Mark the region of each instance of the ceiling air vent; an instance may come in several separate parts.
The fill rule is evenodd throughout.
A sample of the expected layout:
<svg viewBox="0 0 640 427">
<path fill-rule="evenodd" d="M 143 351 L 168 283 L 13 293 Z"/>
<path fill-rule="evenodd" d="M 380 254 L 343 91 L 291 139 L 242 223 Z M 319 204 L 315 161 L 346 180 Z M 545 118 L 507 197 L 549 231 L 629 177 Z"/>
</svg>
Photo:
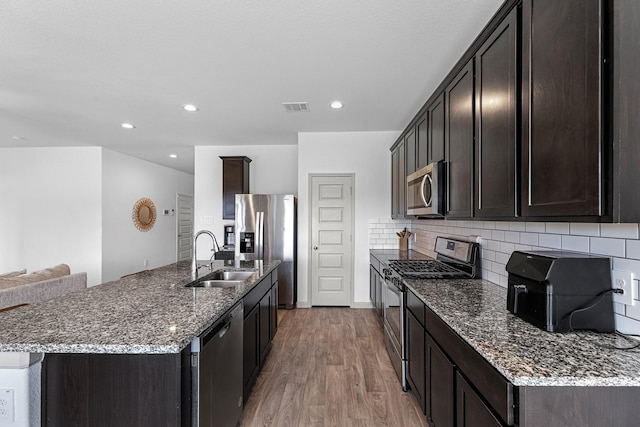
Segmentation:
<svg viewBox="0 0 640 427">
<path fill-rule="evenodd" d="M 284 102 L 282 104 L 284 108 L 287 112 L 309 112 L 310 110 L 307 102 Z"/>
</svg>

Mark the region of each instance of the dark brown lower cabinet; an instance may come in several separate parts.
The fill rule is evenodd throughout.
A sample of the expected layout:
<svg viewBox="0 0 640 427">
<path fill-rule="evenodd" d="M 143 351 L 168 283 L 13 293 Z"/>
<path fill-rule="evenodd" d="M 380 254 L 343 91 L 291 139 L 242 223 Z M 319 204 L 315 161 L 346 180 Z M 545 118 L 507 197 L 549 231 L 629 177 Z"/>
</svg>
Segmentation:
<svg viewBox="0 0 640 427">
<path fill-rule="evenodd" d="M 406 325 L 408 358 L 407 380 L 414 395 L 420 400 L 420 380 L 424 378 L 424 410 L 428 421 L 432 427 L 488 427 L 508 426 L 529 427 L 599 427 L 605 425 L 634 426 L 638 424 L 636 402 L 640 401 L 640 387 L 572 386 L 514 386 L 482 356 L 464 340 L 443 320 L 410 291 L 407 295 Z M 424 359 L 424 370 L 420 370 L 413 362 Z"/>
<path fill-rule="evenodd" d="M 271 288 L 269 291 L 264 295 L 259 304 L 259 327 L 260 331 L 259 336 L 260 364 L 263 365 L 267 355 L 271 347 L 271 308 L 272 304 L 271 303 L 272 299 Z"/>
<path fill-rule="evenodd" d="M 191 381 L 190 346 L 181 353 L 152 355 L 136 354 L 47 354 L 44 359 L 42 378 L 42 426 L 49 427 L 100 427 L 125 426 L 152 427 L 163 426 L 170 427 L 191 426 Z"/>
<path fill-rule="evenodd" d="M 254 306 L 250 312 L 245 314 L 243 329 L 243 392 L 244 400 L 247 401 L 251 389 L 257 378 L 259 367 L 259 345 L 257 339 L 259 335 L 259 306 Z"/>
<path fill-rule="evenodd" d="M 502 427 L 501 423 L 493 414 L 484 402 L 462 375 L 458 372 L 456 375 L 456 427 Z"/>
<path fill-rule="evenodd" d="M 272 341 L 277 331 L 278 319 L 278 286 L 279 282 L 277 280 L 277 275 L 272 275 L 272 277 L 275 277 L 275 281 L 272 285 L 271 292 L 271 309 L 270 334 L 270 338 Z"/>
<path fill-rule="evenodd" d="M 408 359 L 407 366 L 407 380 L 411 392 L 420 404 L 422 410 L 425 411 L 425 335 L 424 328 L 410 311 L 407 311 L 406 319 L 407 335 L 407 355 Z"/>
<path fill-rule="evenodd" d="M 431 336 L 425 332 L 426 352 L 426 408 L 427 416 L 434 427 L 454 426 L 455 367 L 446 355 L 435 342 Z"/>
<path fill-rule="evenodd" d="M 376 280 L 377 272 L 374 267 L 370 264 L 370 283 L 369 294 L 370 300 L 375 309 L 376 303 L 375 305 L 376 299 Z"/>
<path fill-rule="evenodd" d="M 373 265 L 370 265 L 370 299 L 375 311 L 376 311 L 379 320 L 382 321 L 383 314 L 382 297 L 382 292 L 383 278 Z"/>
<path fill-rule="evenodd" d="M 246 402 L 259 373 L 272 347 L 272 341 L 277 329 L 277 295 L 278 289 L 277 270 L 274 270 L 271 275 L 266 277 L 243 298 L 244 304 L 243 349 L 243 395 Z"/>
<path fill-rule="evenodd" d="M 411 392 L 419 402 L 431 426 L 437 427 L 501 425 L 484 399 L 494 402 L 500 407 L 511 404 L 510 393 L 505 396 L 503 392 L 511 391 L 511 385 L 501 376 L 476 352 L 458 336 L 431 310 L 412 292 L 412 291 L 408 291 L 406 302 L 406 320 L 407 380 Z M 476 391 L 460 372 L 466 372 L 478 382 L 482 384 L 483 395 Z M 484 423 L 485 419 L 493 423 Z"/>
</svg>

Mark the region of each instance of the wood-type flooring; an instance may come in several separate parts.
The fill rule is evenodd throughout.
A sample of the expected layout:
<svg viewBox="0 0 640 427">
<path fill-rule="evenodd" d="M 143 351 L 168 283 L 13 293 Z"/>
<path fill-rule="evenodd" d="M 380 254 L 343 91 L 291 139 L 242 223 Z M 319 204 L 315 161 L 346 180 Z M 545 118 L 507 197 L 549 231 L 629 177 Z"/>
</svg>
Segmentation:
<svg viewBox="0 0 640 427">
<path fill-rule="evenodd" d="M 269 426 L 322 427 L 381 426 L 424 427 L 428 425 L 418 403 L 411 394 L 402 390 L 384 346 L 382 327 L 374 311 L 370 309 L 335 308 L 279 310 L 279 323 L 272 350 L 245 406 L 240 425 L 244 427 Z"/>
</svg>

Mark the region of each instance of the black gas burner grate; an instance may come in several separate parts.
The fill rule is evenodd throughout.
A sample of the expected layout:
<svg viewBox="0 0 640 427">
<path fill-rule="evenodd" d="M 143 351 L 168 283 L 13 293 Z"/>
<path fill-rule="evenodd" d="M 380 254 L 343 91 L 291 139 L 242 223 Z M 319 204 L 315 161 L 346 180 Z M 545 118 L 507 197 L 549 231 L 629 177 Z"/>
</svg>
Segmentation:
<svg viewBox="0 0 640 427">
<path fill-rule="evenodd" d="M 391 268 L 395 270 L 401 276 L 409 278 L 432 278 L 455 277 L 468 277 L 468 274 L 458 269 L 452 267 L 442 262 L 435 260 L 392 260 L 389 264 Z"/>
</svg>

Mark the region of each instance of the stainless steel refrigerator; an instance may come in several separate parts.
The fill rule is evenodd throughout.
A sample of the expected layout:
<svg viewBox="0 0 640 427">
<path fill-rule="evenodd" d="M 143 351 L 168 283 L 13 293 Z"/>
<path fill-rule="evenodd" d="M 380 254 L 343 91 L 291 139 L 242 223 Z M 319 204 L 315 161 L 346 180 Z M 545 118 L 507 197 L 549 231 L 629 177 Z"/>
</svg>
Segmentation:
<svg viewBox="0 0 640 427">
<path fill-rule="evenodd" d="M 291 195 L 251 194 L 237 194 L 235 200 L 235 260 L 278 260 L 282 262 L 278 267 L 278 305 L 290 309 L 294 308 L 297 301 L 297 198 Z"/>
</svg>

